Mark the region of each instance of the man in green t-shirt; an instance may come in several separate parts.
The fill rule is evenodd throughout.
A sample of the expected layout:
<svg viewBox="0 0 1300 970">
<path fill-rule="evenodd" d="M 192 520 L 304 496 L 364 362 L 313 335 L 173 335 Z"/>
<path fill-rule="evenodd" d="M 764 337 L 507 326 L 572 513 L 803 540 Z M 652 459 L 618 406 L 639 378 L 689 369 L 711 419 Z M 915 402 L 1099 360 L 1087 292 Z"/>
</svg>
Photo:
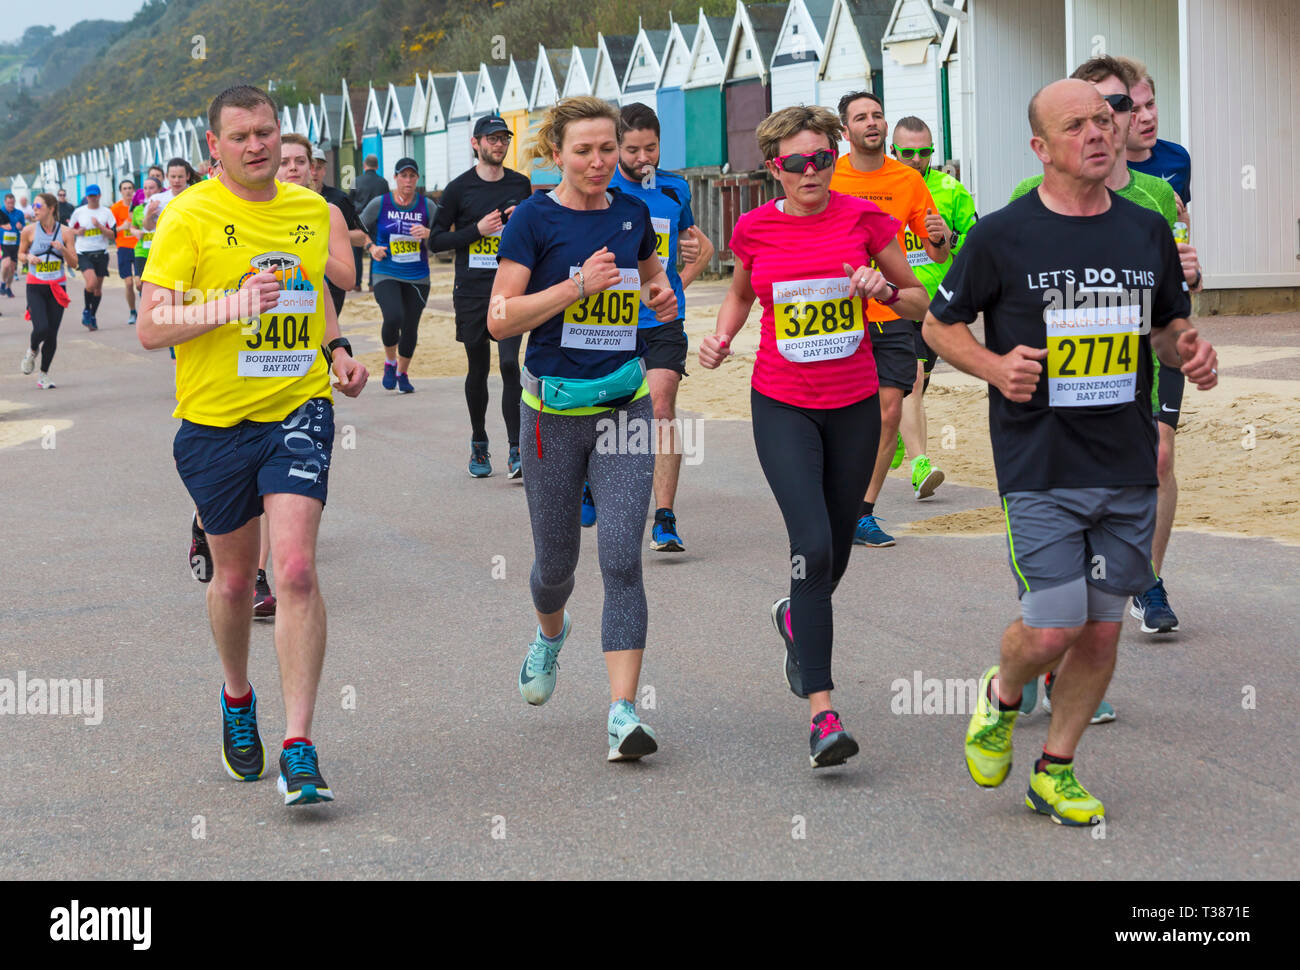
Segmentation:
<svg viewBox="0 0 1300 970">
<path fill-rule="evenodd" d="M 977 219 L 972 196 L 960 182 L 930 165 L 934 150 L 934 139 L 928 125 L 919 117 L 907 116 L 895 122 L 892 152 L 895 158 L 921 174 L 935 204 L 935 211 L 927 213 L 926 223 L 932 238 L 947 236 L 951 241 L 948 258 L 938 264 L 919 246 L 908 250 L 909 265 L 932 299 L 961 246 L 962 239 Z M 931 465 L 926 455 L 927 429 L 923 395 L 928 386 L 930 374 L 938 358 L 921 336 L 921 323 L 917 320 L 914 325 L 917 361 L 916 380 L 912 393 L 903 399 L 900 433 L 906 451 L 912 458 L 912 485 L 916 499 L 928 498 L 944 479 L 944 473 Z"/>
<path fill-rule="evenodd" d="M 1133 102 L 1129 92 L 1139 78 L 1122 62 L 1107 55 L 1091 59 L 1080 66 L 1070 77 L 1092 83 L 1111 108 L 1115 123 L 1115 163 L 1105 185 L 1115 193 L 1133 203 L 1160 213 L 1173 231 L 1178 219 L 1177 199 L 1171 187 L 1162 180 L 1128 168 L 1125 148 L 1132 117 Z M 1180 242 L 1178 248 L 1187 289 L 1199 287 L 1201 272 L 1195 248 Z M 1010 202 L 1036 188 L 1044 178 L 1040 175 L 1023 180 L 1013 190 Z M 1115 720 L 1114 707 L 1103 699 L 1092 719 L 1093 725 Z M 1024 689 L 1021 711 L 1031 712 L 1037 703 L 1037 682 Z M 1153 356 L 1154 377 L 1151 397 L 1153 412 L 1158 409 L 1159 362 Z M 1052 673 L 1046 679 L 1044 707 L 1050 712 Z M 1163 578 L 1156 584 L 1163 592 Z M 1176 617 L 1171 629 L 1177 630 Z"/>
</svg>

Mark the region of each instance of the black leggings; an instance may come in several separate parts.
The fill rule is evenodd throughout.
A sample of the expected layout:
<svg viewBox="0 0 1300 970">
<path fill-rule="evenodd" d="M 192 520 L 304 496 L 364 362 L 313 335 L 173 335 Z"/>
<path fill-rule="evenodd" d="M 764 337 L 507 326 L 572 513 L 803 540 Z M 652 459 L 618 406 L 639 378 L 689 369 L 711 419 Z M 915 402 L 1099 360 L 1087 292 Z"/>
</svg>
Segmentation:
<svg viewBox="0 0 1300 970">
<path fill-rule="evenodd" d="M 783 516 L 789 537 L 791 562 L 790 619 L 805 692 L 832 691 L 831 664 L 833 633 L 831 596 L 848 565 L 863 493 L 869 484 L 879 444 L 881 417 L 877 395 L 837 409 L 802 408 L 780 402 L 751 389 L 752 424 L 758 459 Z"/>
<path fill-rule="evenodd" d="M 465 394 L 471 421 L 473 441 L 488 441 L 485 422 L 489 396 L 487 383 L 490 370 L 492 341 L 485 339 L 464 345 L 468 361 L 468 369 L 465 384 Z M 497 342 L 499 367 L 503 385 L 502 408 L 509 444 L 516 447 L 519 443 L 521 390 L 519 356 L 522 340 L 522 335 Z"/>
<path fill-rule="evenodd" d="M 32 326 L 30 346 L 33 353 L 40 351 L 41 355 L 40 371 L 47 374 L 57 348 L 57 337 L 64 310 L 55 298 L 50 286 L 42 284 L 29 284 L 26 288 L 27 306 L 30 314 Z"/>
<path fill-rule="evenodd" d="M 430 286 L 428 280 L 412 283 L 382 276 L 373 287 L 374 296 L 382 315 L 382 341 L 385 347 L 397 346 L 399 356 L 409 358 L 413 356 L 417 341 L 419 320 L 427 300 Z"/>
</svg>

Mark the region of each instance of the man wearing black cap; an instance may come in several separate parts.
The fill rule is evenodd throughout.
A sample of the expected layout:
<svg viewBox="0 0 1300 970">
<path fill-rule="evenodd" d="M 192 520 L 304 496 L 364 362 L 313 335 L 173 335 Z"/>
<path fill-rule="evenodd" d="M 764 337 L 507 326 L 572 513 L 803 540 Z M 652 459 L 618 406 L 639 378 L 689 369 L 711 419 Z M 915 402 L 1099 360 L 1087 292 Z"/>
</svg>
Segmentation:
<svg viewBox="0 0 1300 970">
<path fill-rule="evenodd" d="M 503 225 L 514 208 L 531 194 L 530 179 L 503 166 L 512 134 L 502 117 L 490 114 L 476 121 L 471 142 L 477 160 L 474 166 L 447 183 L 429 240 L 431 251 L 456 250 L 454 296 L 457 340 L 464 344 L 468 365 L 465 392 L 472 427 L 469 472 L 474 478 L 492 475 L 485 422 L 489 397 L 487 383 L 491 357 L 487 319 L 489 301 L 497 266 L 497 251 Z M 519 358 L 522 336 L 498 342 L 499 368 L 503 384 L 502 409 L 509 442 L 508 477 L 517 479 L 521 472 L 519 451 L 520 397 L 521 392 Z"/>
<path fill-rule="evenodd" d="M 370 153 L 363 159 L 363 173 L 356 178 L 351 194 L 351 199 L 357 212 L 362 212 L 372 200 L 389 191 L 390 187 L 388 183 L 378 172 L 378 157 Z M 356 250 L 357 282 L 356 290 L 360 291 L 361 269 L 361 250 Z M 373 267 L 372 265 L 371 280 L 371 287 L 373 290 Z"/>
</svg>

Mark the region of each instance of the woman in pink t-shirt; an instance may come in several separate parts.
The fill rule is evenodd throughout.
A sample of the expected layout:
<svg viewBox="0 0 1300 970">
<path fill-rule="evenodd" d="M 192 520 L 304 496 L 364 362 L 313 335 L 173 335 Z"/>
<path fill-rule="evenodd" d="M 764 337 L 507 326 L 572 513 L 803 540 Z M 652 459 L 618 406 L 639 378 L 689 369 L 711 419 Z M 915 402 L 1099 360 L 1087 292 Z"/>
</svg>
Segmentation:
<svg viewBox="0 0 1300 970">
<path fill-rule="evenodd" d="M 875 298 L 908 319 L 922 319 L 928 303 L 927 294 L 910 269 L 896 237 L 899 223 L 870 202 L 828 191 L 841 127 L 837 116 L 821 107 L 796 106 L 773 113 L 758 126 L 757 135 L 769 171 L 779 180 L 786 196 L 740 216 L 729 244 L 736 261 L 731 287 L 720 310 L 715 334 L 703 339 L 698 357 L 705 369 L 720 366 L 757 297 L 762 307 L 760 343 L 751 383 L 752 424 L 759 461 L 784 517 L 791 549 L 791 594 L 772 605 L 772 619 L 786 646 L 786 680 L 794 694 L 809 699 L 811 716 L 810 761 L 814 768 L 841 764 L 859 749 L 831 706 L 832 593 L 848 564 L 862 494 L 870 480 L 880 433 L 877 372 L 865 328 L 864 301 Z"/>
</svg>

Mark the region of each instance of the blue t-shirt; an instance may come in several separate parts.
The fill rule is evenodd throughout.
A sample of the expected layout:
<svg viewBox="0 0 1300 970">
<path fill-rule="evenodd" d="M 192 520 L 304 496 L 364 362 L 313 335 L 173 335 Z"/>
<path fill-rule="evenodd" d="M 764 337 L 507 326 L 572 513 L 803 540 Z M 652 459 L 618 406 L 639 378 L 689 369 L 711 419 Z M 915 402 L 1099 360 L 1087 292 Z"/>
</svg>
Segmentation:
<svg viewBox="0 0 1300 970">
<path fill-rule="evenodd" d="M 603 246 L 613 253 L 620 271 L 637 273 L 639 261 L 655 254 L 657 242 L 646 203 L 614 189 L 607 209 L 573 210 L 555 201 L 546 191 L 538 191 L 517 206 L 503 230 L 498 256 L 528 267 L 532 271 L 525 293 L 541 292 L 571 277 L 574 271 Z M 609 374 L 644 352 L 644 342 L 634 326 L 629 332 L 626 327 L 637 318 L 637 296 L 616 297 L 617 289 L 589 295 L 530 331 L 524 364 L 535 377 L 599 378 Z"/>
<path fill-rule="evenodd" d="M 419 225 L 431 228 L 432 220 L 427 198 L 418 195 L 408 208 L 399 207 L 390 193 L 384 193 L 380 200 L 374 239 L 375 243 L 388 249 L 388 256 L 374 263 L 374 275 L 401 280 L 417 281 L 429 278 L 428 252 L 425 240 L 414 240 L 409 235 L 412 228 Z"/>
<path fill-rule="evenodd" d="M 1158 138 L 1147 161 L 1140 162 L 1128 161 L 1129 168 L 1167 181 L 1185 204 L 1190 204 L 1190 172 L 1191 166 L 1190 155 L 1182 145 Z"/>
<path fill-rule="evenodd" d="M 610 185 L 643 200 L 649 209 L 655 228 L 659 255 L 677 298 L 678 320 L 684 319 L 685 311 L 684 288 L 677 269 L 679 233 L 695 225 L 692 212 L 689 184 L 677 174 L 655 168 L 653 187 L 644 187 L 641 181 L 628 179 L 619 166 Z M 650 308 L 642 302 L 640 308 L 639 325 L 643 329 L 662 325 Z"/>
<path fill-rule="evenodd" d="M 4 225 L 0 228 L 0 232 L 6 233 L 4 245 L 17 245 L 19 241 L 15 238 L 12 243 L 8 241 L 8 233 L 21 233 L 25 223 L 25 219 L 21 210 L 15 209 L 3 209 Z"/>
</svg>

